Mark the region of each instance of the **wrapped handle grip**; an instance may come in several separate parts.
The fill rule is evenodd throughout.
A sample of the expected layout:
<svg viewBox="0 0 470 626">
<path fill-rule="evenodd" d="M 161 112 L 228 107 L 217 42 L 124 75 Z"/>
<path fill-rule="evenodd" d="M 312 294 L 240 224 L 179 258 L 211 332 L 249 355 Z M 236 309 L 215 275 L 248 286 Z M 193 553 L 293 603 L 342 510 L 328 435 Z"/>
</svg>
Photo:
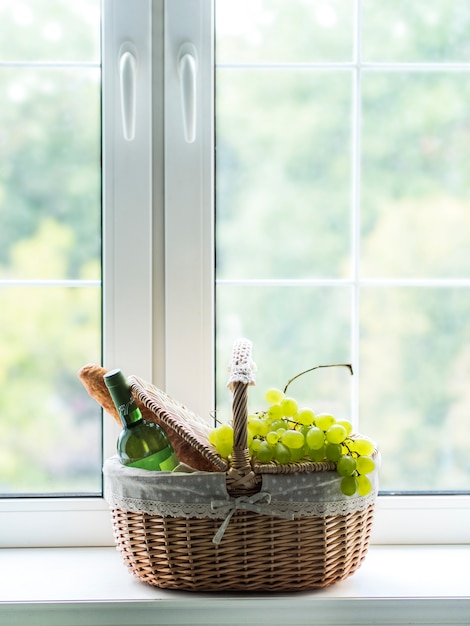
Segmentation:
<svg viewBox="0 0 470 626">
<path fill-rule="evenodd" d="M 231 366 L 231 371 L 227 386 L 232 390 L 233 390 L 235 382 L 241 382 L 247 385 L 255 385 L 255 376 L 254 372 L 256 367 L 252 359 L 252 344 L 250 340 L 246 339 L 239 339 L 234 343 Z"/>
</svg>

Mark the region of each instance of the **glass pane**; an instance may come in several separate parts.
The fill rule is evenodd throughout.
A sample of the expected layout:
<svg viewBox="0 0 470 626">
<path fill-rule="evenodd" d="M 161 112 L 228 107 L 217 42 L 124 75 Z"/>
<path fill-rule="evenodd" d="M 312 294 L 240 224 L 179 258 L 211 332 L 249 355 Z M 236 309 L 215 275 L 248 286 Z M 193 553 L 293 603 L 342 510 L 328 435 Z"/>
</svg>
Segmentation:
<svg viewBox="0 0 470 626">
<path fill-rule="evenodd" d="M 100 0 L 49 0 L 42 2 L 35 0 L 2 0 L 0 7 L 0 61 L 33 62 L 100 62 Z"/>
<path fill-rule="evenodd" d="M 265 408 L 264 393 L 271 386 L 283 388 L 292 377 L 317 365 L 349 362 L 350 314 L 350 289 L 346 287 L 324 289 L 316 287 L 254 286 L 240 286 L 220 285 L 217 290 L 217 361 L 219 365 L 217 372 L 217 406 L 221 421 L 231 418 L 230 403 L 232 398 L 227 390 L 228 370 L 222 365 L 229 364 L 234 338 L 247 337 L 253 341 L 253 357 L 258 367 L 256 374 L 256 385 L 249 390 L 249 409 L 255 411 Z M 301 403 L 321 412 L 332 411 L 338 417 L 350 418 L 350 374 L 346 368 L 329 368 L 308 373 L 293 382 L 288 391 Z"/>
<path fill-rule="evenodd" d="M 433 72 L 429 73 L 369 73 L 363 79 L 362 146 L 363 151 L 362 212 L 362 247 L 361 270 L 364 277 L 450 278 L 470 276 L 470 256 L 467 251 L 470 234 L 470 214 L 468 210 L 470 198 L 470 152 L 468 148 L 468 103 L 470 96 L 470 80 L 466 74 Z"/>
<path fill-rule="evenodd" d="M 350 144 L 351 78 L 348 72 L 327 72 L 221 69 L 217 75 L 217 149 L 216 154 L 217 188 L 217 278 L 293 278 L 345 276 L 349 273 L 350 201 Z"/>
<path fill-rule="evenodd" d="M 0 88 L 7 96 L 0 109 L 0 123 L 3 151 L 9 158 L 0 160 L 0 183 L 2 190 L 0 201 L 2 224 L 0 232 L 0 276 L 10 276 L 14 265 L 14 279 L 47 278 L 78 278 L 88 262 L 100 259 L 100 69 L 69 68 L 51 69 L 17 68 L 0 69 Z M 48 257 L 57 237 L 61 237 L 65 252 L 62 266 L 51 263 Z M 34 239 L 34 249 L 25 250 L 20 241 L 27 240 L 26 246 L 32 245 L 30 238 L 39 231 L 42 235 Z M 100 279 L 100 267 L 95 264 L 94 278 Z M 23 257 L 21 264 L 15 262 L 14 257 L 20 253 Z M 62 235 L 57 234 L 57 229 L 62 229 Z"/>
<path fill-rule="evenodd" d="M 100 287 L 78 287 L 2 286 L 0 290 L 0 335 L 1 351 L 0 438 L 3 447 L 0 459 L 0 495 L 78 493 L 101 493 L 101 419 L 94 402 L 86 395 L 76 373 L 82 365 L 90 361 L 99 363 L 101 358 L 99 335 L 101 308 Z"/>
<path fill-rule="evenodd" d="M 353 43 L 353 15 L 354 3 L 349 0 L 299 0 L 293 1 L 277 0 L 217 0 L 216 9 L 217 63 L 309 62 L 334 61 L 350 61 L 352 57 Z"/>
<path fill-rule="evenodd" d="M 397 0 L 390 2 L 379 0 L 362 0 L 363 61 L 402 62 L 468 62 L 470 58 L 470 41 L 468 35 L 470 24 L 470 5 L 468 0 Z"/>
<path fill-rule="evenodd" d="M 0 410 L 1 414 L 0 433 L 4 452 L 0 461 L 0 495 L 10 496 L 76 494 L 101 494 L 101 411 L 85 392 L 77 376 L 78 369 L 89 361 L 101 362 L 101 123 L 100 116 L 101 70 L 99 64 L 100 1 L 57 1 L 51 2 L 3 2 L 0 9 L 2 24 L 0 39 L 0 89 L 3 96 L 0 112 L 0 139 L 3 157 L 0 162 L 0 329 L 2 348 L 0 359 Z"/>
<path fill-rule="evenodd" d="M 361 355 L 360 413 L 361 429 L 379 440 L 383 459 L 381 473 L 381 489 L 394 491 L 433 490 L 468 490 L 470 483 L 468 407 L 470 402 L 470 387 L 468 383 L 468 374 L 470 366 L 470 327 L 461 321 L 468 319 L 470 308 L 470 293 L 468 289 L 438 288 L 363 288 L 361 298 L 361 332 L 360 337 Z"/>
</svg>

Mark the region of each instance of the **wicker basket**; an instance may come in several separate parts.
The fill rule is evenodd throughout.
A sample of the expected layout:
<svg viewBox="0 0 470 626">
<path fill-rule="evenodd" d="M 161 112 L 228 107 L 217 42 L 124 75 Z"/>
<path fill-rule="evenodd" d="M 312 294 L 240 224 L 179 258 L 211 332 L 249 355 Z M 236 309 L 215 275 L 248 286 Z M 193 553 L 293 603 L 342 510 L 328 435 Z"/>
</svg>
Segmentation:
<svg viewBox="0 0 470 626">
<path fill-rule="evenodd" d="M 250 371 L 249 344 L 245 343 L 236 344 L 230 384 L 233 391 L 234 454 L 230 466 L 221 472 L 155 473 L 123 467 L 116 458 L 108 460 L 104 466 L 105 496 L 110 504 L 116 545 L 130 571 L 143 582 L 166 589 L 201 591 L 296 591 L 323 587 L 344 579 L 356 571 L 365 557 L 370 540 L 376 492 L 367 497 L 346 497 L 339 493 L 337 475 L 331 463 L 293 464 L 289 466 L 267 465 L 251 465 L 246 444 L 247 388 L 253 381 Z M 172 427 L 183 419 L 182 431 L 191 442 L 213 455 L 200 421 L 194 421 L 194 415 L 156 388 L 135 377 L 130 377 L 133 390 L 148 407 L 157 412 L 161 421 L 171 421 Z M 185 505 L 180 506 L 180 496 L 176 495 L 180 488 Z M 204 484 L 204 489 L 198 494 L 198 484 Z M 219 458 L 220 466 L 224 468 L 225 460 Z M 312 494 L 321 494 L 319 502 Z"/>
</svg>

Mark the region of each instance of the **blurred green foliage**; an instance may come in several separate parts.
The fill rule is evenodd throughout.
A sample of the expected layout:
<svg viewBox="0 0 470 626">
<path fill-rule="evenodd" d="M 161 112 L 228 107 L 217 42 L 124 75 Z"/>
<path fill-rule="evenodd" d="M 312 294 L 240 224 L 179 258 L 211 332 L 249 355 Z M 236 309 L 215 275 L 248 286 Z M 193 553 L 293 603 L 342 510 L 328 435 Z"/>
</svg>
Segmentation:
<svg viewBox="0 0 470 626">
<path fill-rule="evenodd" d="M 0 331 L 2 348 L 0 362 L 0 436 L 3 452 L 0 458 L 0 493 L 101 493 L 101 416 L 97 405 L 88 398 L 77 378 L 77 370 L 87 361 L 101 361 L 101 277 L 100 68 L 100 5 L 99 0 L 31 2 L 4 0 L 0 6 L 0 91 L 3 95 L 0 110 L 0 297 Z"/>
<path fill-rule="evenodd" d="M 353 2 L 302 0 L 288 5 L 268 0 L 247 4 L 250 27 L 235 19 L 235 7 L 226 0 L 219 0 L 217 52 L 217 279 L 217 390 L 220 419 L 230 417 L 230 398 L 225 387 L 232 342 L 240 335 L 253 340 L 258 382 L 250 392 L 251 411 L 264 408 L 263 393 L 270 386 L 282 387 L 295 374 L 321 363 L 348 362 L 352 355 L 351 319 L 358 322 L 359 429 L 379 441 L 383 457 L 381 488 L 391 491 L 470 490 L 470 388 L 464 381 L 469 379 L 470 241 L 470 124 L 467 112 L 470 84 L 467 69 L 438 67 L 437 62 L 469 63 L 470 4 L 461 1 L 401 2 L 363 0 L 361 53 L 364 63 L 414 63 L 410 66 L 365 66 L 355 87 Z M 341 417 L 351 415 L 350 379 L 346 370 L 318 370 L 297 380 L 289 391 L 317 411 L 333 411 Z M 357 310 L 352 297 L 354 284 L 360 284 Z M 294 60 L 318 66 L 281 66 Z M 308 279 L 325 281 L 325 286 L 308 285 Z M 315 45 L 328 37 L 328 45 Z M 356 138 L 354 110 L 358 120 Z"/>
</svg>

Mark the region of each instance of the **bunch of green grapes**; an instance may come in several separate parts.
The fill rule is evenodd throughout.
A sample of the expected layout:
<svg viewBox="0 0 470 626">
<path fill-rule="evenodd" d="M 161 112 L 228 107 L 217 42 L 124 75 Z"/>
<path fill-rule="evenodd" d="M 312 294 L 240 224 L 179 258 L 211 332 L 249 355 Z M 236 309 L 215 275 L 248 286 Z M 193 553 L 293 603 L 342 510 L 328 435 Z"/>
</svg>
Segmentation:
<svg viewBox="0 0 470 626">
<path fill-rule="evenodd" d="M 340 488 L 343 494 L 350 496 L 357 494 L 364 496 L 370 494 L 373 488 L 369 475 L 375 468 L 375 462 L 372 456 L 375 446 L 371 441 L 363 437 L 352 436 L 352 424 L 346 420 L 337 420 L 333 415 L 325 413 L 316 414 L 309 408 L 299 408 L 297 401 L 278 389 L 271 388 L 264 395 L 269 406 L 266 411 L 249 415 L 247 419 L 248 448 L 253 459 L 261 463 L 277 463 L 282 464 L 312 461 L 330 461 L 335 463 L 337 472 L 341 477 Z M 223 424 L 210 432 L 210 440 L 220 455 L 229 459 L 233 449 L 233 431 L 231 425 Z"/>
</svg>

